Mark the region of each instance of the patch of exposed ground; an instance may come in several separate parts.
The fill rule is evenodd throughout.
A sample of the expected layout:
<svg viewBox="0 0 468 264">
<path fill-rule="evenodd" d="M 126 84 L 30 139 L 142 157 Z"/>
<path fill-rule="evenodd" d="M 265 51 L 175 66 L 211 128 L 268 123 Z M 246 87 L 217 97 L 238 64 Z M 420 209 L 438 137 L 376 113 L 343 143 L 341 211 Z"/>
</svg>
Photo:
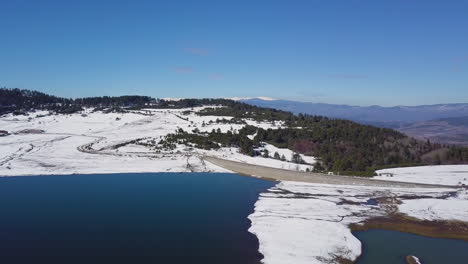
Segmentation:
<svg viewBox="0 0 468 264">
<path fill-rule="evenodd" d="M 366 220 L 360 223 L 349 224 L 352 231 L 363 231 L 373 229 L 385 229 L 409 233 L 430 237 L 440 238 L 457 239 L 468 241 L 468 223 L 459 221 L 435 221 L 421 220 L 403 215 L 403 214 L 396 213 L 383 217 L 377 217 Z"/>
</svg>

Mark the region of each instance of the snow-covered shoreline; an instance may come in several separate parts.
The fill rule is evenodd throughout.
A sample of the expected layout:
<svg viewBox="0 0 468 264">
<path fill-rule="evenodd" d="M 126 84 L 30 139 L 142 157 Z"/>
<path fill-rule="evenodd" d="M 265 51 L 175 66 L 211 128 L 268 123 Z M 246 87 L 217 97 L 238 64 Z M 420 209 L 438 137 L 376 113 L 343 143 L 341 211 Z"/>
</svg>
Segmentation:
<svg viewBox="0 0 468 264">
<path fill-rule="evenodd" d="M 303 264 L 316 263 L 336 263 L 339 258 L 343 258 L 353 261 L 361 254 L 361 242 L 354 237 L 351 231 L 350 225 L 363 224 L 366 220 L 395 214 L 400 214 L 422 220 L 437 221 L 459 221 L 468 223 L 468 190 L 464 188 L 455 189 L 433 188 L 403 188 L 365 187 L 346 186 L 293 182 L 281 182 L 262 194 L 256 203 L 254 213 L 249 216 L 253 226 L 248 230 L 258 237 L 260 244 L 259 250 L 265 257 L 262 262 L 267 264 L 294 263 Z M 425 183 L 445 183 L 440 181 L 442 170 L 437 170 L 431 174 L 427 174 Z M 398 171 L 404 175 L 412 172 L 412 168 L 405 168 Z M 393 179 L 399 180 L 399 175 L 395 174 Z M 453 182 L 453 179 L 446 178 L 446 182 Z"/>
<path fill-rule="evenodd" d="M 408 182 L 414 182 L 434 184 L 453 185 L 453 186 L 460 185 L 464 185 L 468 186 L 468 165 L 436 165 L 434 166 L 427 166 L 409 167 L 385 169 L 376 171 L 378 175 L 374 177 L 374 179 L 381 180 L 386 180 Z"/>
</svg>

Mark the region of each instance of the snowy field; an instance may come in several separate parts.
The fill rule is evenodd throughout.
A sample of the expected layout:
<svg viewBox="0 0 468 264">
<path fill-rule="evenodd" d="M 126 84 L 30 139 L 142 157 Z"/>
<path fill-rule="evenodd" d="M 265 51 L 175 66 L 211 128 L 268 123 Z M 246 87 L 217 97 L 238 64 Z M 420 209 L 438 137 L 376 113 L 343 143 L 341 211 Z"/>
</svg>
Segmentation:
<svg viewBox="0 0 468 264">
<path fill-rule="evenodd" d="M 0 137 L 0 176 L 68 174 L 136 172 L 185 172 L 198 171 L 227 172 L 223 169 L 200 159 L 205 154 L 243 162 L 292 170 L 300 170 L 313 169 L 312 165 L 299 165 L 286 161 L 276 160 L 272 158 L 252 157 L 241 154 L 234 148 L 222 148 L 216 151 L 207 151 L 189 148 L 179 144 L 175 150 L 158 153 L 153 148 L 139 144 L 127 144 L 131 141 L 142 139 L 158 141 L 168 134 L 173 133 L 180 128 L 190 132 L 195 129 L 205 132 L 219 129 L 223 132 L 240 130 L 245 124 L 216 123 L 217 118 L 229 120 L 233 117 L 224 116 L 200 116 L 195 113 L 205 107 L 184 109 L 147 109 L 126 113 L 111 113 L 93 112 L 91 108 L 83 112 L 69 115 L 51 115 L 46 111 L 31 113 L 27 116 L 18 116 L 8 115 L 0 117 L 0 128 L 9 132 L 8 136 Z M 244 119 L 247 124 L 268 129 L 275 129 L 281 127 L 281 123 L 258 122 L 253 120 Z M 267 144 L 263 147 L 269 149 L 272 156 L 275 150 L 290 160 L 293 152 L 287 149 L 279 149 Z M 302 155 L 303 159 L 313 163 L 315 158 Z M 27 133 L 18 133 L 30 129 L 37 130 Z M 185 111 L 191 111 L 188 115 Z"/>
<path fill-rule="evenodd" d="M 380 170 L 376 172 L 379 176 L 374 177 L 375 179 L 395 181 L 412 182 L 449 185 L 464 185 L 468 186 L 468 165 L 439 165 L 437 166 L 429 166 L 413 167 L 397 168 Z"/>
<path fill-rule="evenodd" d="M 466 189 L 409 189 L 373 187 L 360 187 L 318 184 L 291 182 L 282 182 L 261 195 L 255 206 L 255 212 L 248 217 L 252 222 L 252 227 L 248 230 L 258 237 L 260 244 L 260 251 L 265 257 L 262 263 L 271 264 L 294 263 L 298 264 L 325 263 L 337 263 L 338 256 L 354 261 L 361 253 L 361 242 L 353 236 L 347 225 L 352 224 L 358 224 L 367 219 L 378 216 L 384 216 L 391 213 L 400 212 L 419 219 L 436 220 L 454 220 L 468 222 L 468 194 Z M 419 197 L 430 197 L 423 199 Z"/>
</svg>

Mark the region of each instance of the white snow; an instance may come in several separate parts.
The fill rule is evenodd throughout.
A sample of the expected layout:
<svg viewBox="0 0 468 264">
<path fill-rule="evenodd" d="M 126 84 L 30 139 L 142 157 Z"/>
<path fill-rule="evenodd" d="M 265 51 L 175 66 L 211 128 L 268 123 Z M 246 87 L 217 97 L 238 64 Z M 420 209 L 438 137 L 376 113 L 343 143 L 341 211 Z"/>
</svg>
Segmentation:
<svg viewBox="0 0 468 264">
<path fill-rule="evenodd" d="M 260 96 L 261 97 L 237 97 L 225 98 L 228 99 L 236 101 L 244 100 L 255 99 L 260 99 L 266 101 L 273 101 L 278 100 L 273 98 Z"/>
<path fill-rule="evenodd" d="M 172 98 L 166 97 L 168 98 L 162 98 L 162 100 L 169 101 L 179 101 L 184 99 L 186 98 Z"/>
<path fill-rule="evenodd" d="M 418 257 L 414 256 L 411 256 L 411 259 L 412 257 L 414 261 L 418 264 L 422 264 Z"/>
<path fill-rule="evenodd" d="M 280 156 L 284 155 L 286 159 L 287 160 L 291 160 L 291 158 L 294 152 L 289 149 L 282 148 L 278 148 L 270 144 L 264 143 L 263 142 L 264 146 L 263 149 L 267 149 L 269 153 L 270 156 L 273 157 L 275 152 L 277 152 Z M 306 163 L 310 164 L 314 164 L 316 161 L 316 159 L 315 158 L 311 156 L 307 156 L 302 154 L 300 154 L 302 158 Z"/>
<path fill-rule="evenodd" d="M 233 119 L 228 116 L 200 116 L 195 113 L 206 107 L 196 107 L 184 109 L 144 109 L 127 113 L 109 113 L 95 112 L 88 108 L 82 113 L 67 115 L 51 115 L 46 111 L 31 113 L 27 116 L 18 116 L 8 115 L 0 117 L 0 126 L 2 130 L 6 130 L 13 134 L 8 136 L 0 138 L 0 176 L 99 173 L 137 172 L 167 172 L 209 171 L 224 172 L 228 171 L 204 161 L 199 158 L 204 154 L 208 154 L 240 161 L 286 169 L 301 170 L 312 169 L 310 165 L 297 165 L 292 163 L 259 157 L 250 157 L 239 153 L 237 149 L 231 148 L 224 148 L 217 151 L 207 151 L 196 149 L 190 150 L 180 144 L 175 150 L 158 154 L 151 147 L 135 144 L 117 145 L 131 141 L 144 138 L 158 142 L 165 136 L 181 128 L 185 131 L 192 132 L 195 128 L 202 132 L 208 132 L 219 129 L 223 132 L 241 130 L 245 125 L 241 124 L 217 123 L 218 119 Z M 246 123 L 260 127 L 276 129 L 282 126 L 282 123 L 258 122 L 246 118 Z M 37 129 L 46 131 L 41 134 L 14 134 L 23 129 Z M 91 145 L 92 153 L 85 153 L 77 149 L 87 145 Z"/>
<path fill-rule="evenodd" d="M 265 257 L 262 262 L 267 264 L 294 263 L 300 264 L 319 263 L 335 263 L 335 257 L 344 257 L 354 261 L 361 253 L 361 244 L 351 233 L 348 225 L 354 223 L 358 224 L 364 220 L 378 216 L 382 216 L 398 210 L 411 216 L 423 219 L 438 220 L 455 220 L 468 221 L 468 195 L 465 189 L 404 188 L 360 187 L 290 182 L 281 182 L 263 194 L 255 205 L 255 212 L 248 217 L 252 222 L 252 227 L 248 230 L 258 237 L 260 244 L 260 251 Z M 393 203 L 368 203 L 367 200 L 384 197 L 390 199 Z M 431 198 L 427 199 L 418 199 L 423 196 Z M 431 216 L 426 218 L 426 212 Z M 423 210 L 430 207 L 430 211 Z M 403 203 L 398 206 L 398 201 Z"/>
<path fill-rule="evenodd" d="M 402 204 L 398 206 L 399 211 L 415 218 L 434 221 L 435 220 L 447 220 L 464 221 L 468 222 L 468 189 L 458 191 L 453 197 L 445 199 L 431 199 L 433 198 L 426 199 L 404 200 Z"/>
<path fill-rule="evenodd" d="M 419 219 L 428 220 L 451 220 L 468 221 L 468 200 L 450 200 L 428 199 L 420 199 L 416 200 L 412 200 L 404 201 L 404 203 L 399 206 L 399 211 L 408 215 Z"/>
<path fill-rule="evenodd" d="M 455 185 L 464 185 L 468 186 L 468 165 L 438 165 L 436 166 L 430 166 L 410 167 L 387 169 L 376 171 L 379 176 L 374 177 L 374 179 L 396 181 L 425 183 L 432 184 Z"/>
<path fill-rule="evenodd" d="M 269 167 L 283 169 L 298 171 L 304 171 L 313 169 L 313 165 L 303 164 L 299 164 L 293 163 L 289 161 L 283 161 L 271 158 L 265 158 L 261 156 L 257 156 L 253 157 L 241 154 L 236 148 L 222 148 L 215 151 L 214 150 L 210 151 L 206 151 L 200 150 L 202 152 L 219 158 L 250 164 L 252 164 Z M 289 151 L 291 150 L 281 149 L 283 151 Z"/>
</svg>

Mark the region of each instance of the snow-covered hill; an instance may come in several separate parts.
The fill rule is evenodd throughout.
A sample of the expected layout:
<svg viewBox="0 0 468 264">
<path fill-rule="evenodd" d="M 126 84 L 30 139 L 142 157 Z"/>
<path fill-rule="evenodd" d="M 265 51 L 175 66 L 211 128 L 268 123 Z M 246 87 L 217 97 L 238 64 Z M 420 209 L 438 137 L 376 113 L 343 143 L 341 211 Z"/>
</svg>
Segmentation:
<svg viewBox="0 0 468 264">
<path fill-rule="evenodd" d="M 207 116 L 200 116 L 195 113 L 205 107 L 185 109 L 150 109 L 120 113 L 105 113 L 88 108 L 85 112 L 68 115 L 52 115 L 45 111 L 32 113 L 27 116 L 19 116 L 7 115 L 0 118 L 0 127 L 11 134 L 0 138 L 0 176 L 29 175 L 90 173 L 142 172 L 227 171 L 203 161 L 202 156 L 206 154 L 233 160 L 285 169 L 302 170 L 311 169 L 312 165 L 298 164 L 269 158 L 245 156 L 235 148 L 222 148 L 218 150 L 202 150 L 181 145 L 170 151 L 163 151 L 156 149 L 157 143 L 167 135 L 181 128 L 186 131 L 191 131 L 196 128 L 201 132 L 219 129 L 223 132 L 239 130 L 247 124 L 264 128 L 276 128 L 281 127 L 280 123 L 257 122 L 249 119 L 244 120 L 246 124 L 224 123 L 215 122 L 218 118 L 229 120 L 233 117 Z M 293 153 L 287 149 L 278 149 L 266 143 L 263 148 L 285 155 L 289 161 Z M 304 160 L 314 163 L 314 158 L 303 156 Z"/>
</svg>

